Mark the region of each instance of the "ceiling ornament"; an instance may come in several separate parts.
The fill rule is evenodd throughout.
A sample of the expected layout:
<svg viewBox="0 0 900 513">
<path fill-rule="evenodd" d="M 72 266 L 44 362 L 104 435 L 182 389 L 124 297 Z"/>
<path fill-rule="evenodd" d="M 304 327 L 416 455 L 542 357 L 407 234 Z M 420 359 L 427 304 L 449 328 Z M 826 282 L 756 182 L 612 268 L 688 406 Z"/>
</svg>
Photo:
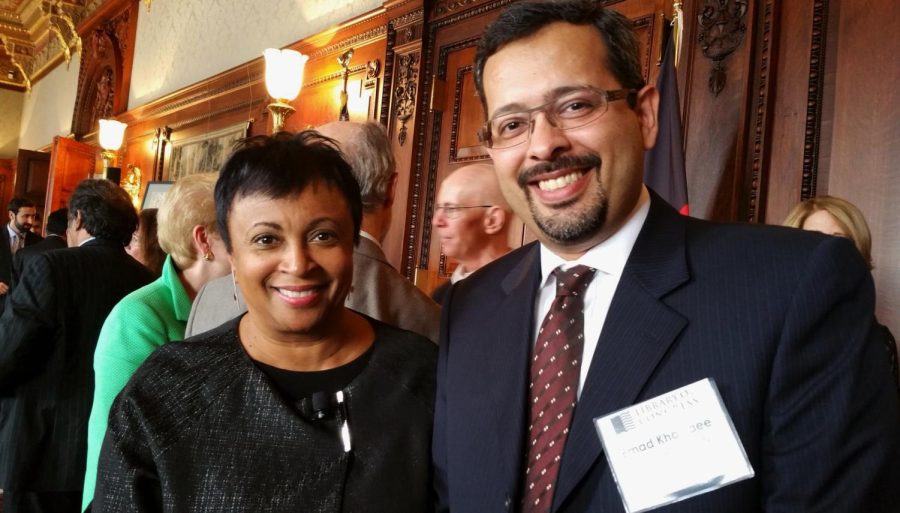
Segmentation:
<svg viewBox="0 0 900 513">
<path fill-rule="evenodd" d="M 77 31 L 77 26 L 102 4 L 102 0 L 0 0 L 0 83 L 0 87 L 4 87 L 29 91 L 33 82 L 45 74 L 64 59 L 68 67 L 73 55 L 82 51 L 82 40 Z"/>
</svg>

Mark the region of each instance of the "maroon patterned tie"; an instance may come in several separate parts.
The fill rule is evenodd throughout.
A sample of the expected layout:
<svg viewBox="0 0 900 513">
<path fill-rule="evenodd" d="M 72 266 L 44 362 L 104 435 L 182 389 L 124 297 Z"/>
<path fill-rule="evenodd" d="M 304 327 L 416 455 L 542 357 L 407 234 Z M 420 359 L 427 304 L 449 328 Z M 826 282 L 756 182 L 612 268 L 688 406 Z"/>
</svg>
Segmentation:
<svg viewBox="0 0 900 513">
<path fill-rule="evenodd" d="M 541 513 L 550 511 L 562 456 L 576 400 L 584 336 L 584 304 L 583 295 L 595 273 L 595 269 L 580 265 L 566 271 L 557 268 L 553 272 L 556 277 L 557 286 L 556 297 L 542 323 L 533 352 L 531 365 L 530 402 L 530 434 L 525 474 L 525 486 L 523 494 L 523 513 Z"/>
</svg>

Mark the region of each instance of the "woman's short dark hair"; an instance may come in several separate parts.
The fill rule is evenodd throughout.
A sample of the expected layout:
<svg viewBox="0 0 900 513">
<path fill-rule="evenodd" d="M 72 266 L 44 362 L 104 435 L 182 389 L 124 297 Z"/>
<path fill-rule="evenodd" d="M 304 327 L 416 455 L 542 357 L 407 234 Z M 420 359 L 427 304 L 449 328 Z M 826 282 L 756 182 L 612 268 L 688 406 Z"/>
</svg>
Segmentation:
<svg viewBox="0 0 900 513">
<path fill-rule="evenodd" d="M 639 45 L 631 21 L 620 13 L 598 6 L 593 0 L 567 0 L 551 2 L 518 2 L 508 7 L 488 26 L 479 43 L 475 59 L 474 80 L 486 114 L 487 104 L 484 92 L 483 73 L 486 60 L 507 44 L 532 35 L 548 25 L 557 22 L 564 22 L 576 25 L 593 25 L 607 46 L 607 62 L 603 63 L 625 89 L 641 90 L 645 84 L 641 71 Z"/>
<path fill-rule="evenodd" d="M 228 221 L 233 202 L 238 198 L 259 194 L 277 199 L 300 193 L 312 184 L 323 183 L 338 190 L 345 199 L 350 210 L 354 231 L 354 243 L 358 243 L 362 214 L 362 205 L 359 186 L 349 166 L 341 156 L 334 141 L 312 130 L 308 130 L 294 134 L 286 132 L 251 137 L 241 142 L 222 167 L 215 189 L 216 219 L 219 233 L 228 251 L 232 252 L 232 243 L 228 229 Z"/>
</svg>

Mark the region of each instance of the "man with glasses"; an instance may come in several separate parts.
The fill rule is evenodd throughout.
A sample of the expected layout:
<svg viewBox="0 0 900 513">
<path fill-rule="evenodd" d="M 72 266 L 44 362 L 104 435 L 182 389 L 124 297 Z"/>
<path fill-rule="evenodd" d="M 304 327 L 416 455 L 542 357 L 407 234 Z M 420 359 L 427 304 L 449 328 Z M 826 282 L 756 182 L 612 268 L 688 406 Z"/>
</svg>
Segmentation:
<svg viewBox="0 0 900 513">
<path fill-rule="evenodd" d="M 900 482 L 900 406 L 880 344 L 871 336 L 874 302 L 872 279 L 854 246 L 843 239 L 756 225 L 722 225 L 681 216 L 642 183 L 644 153 L 656 140 L 658 92 L 642 80 L 637 40 L 628 19 L 588 1 L 515 2 L 485 31 L 476 55 L 474 76 L 488 121 L 481 133 L 507 201 L 539 240 L 486 265 L 477 274 L 451 288 L 444 300 L 433 450 L 438 511 L 622 512 L 623 503 L 593 420 L 707 378 L 713 380 L 755 476 L 706 493 L 693 492 L 715 489 L 716 478 L 672 495 L 685 498 L 656 512 L 896 511 L 895 483 Z M 664 461 L 671 474 L 691 474 L 699 462 L 716 462 L 718 453 L 707 451 Z"/>
<path fill-rule="evenodd" d="M 433 291 L 432 298 L 440 304 L 451 285 L 467 277 L 483 266 L 510 251 L 508 233 L 512 218 L 512 214 L 501 192 L 493 166 L 486 164 L 474 164 L 454 170 L 440 185 L 432 225 L 441 244 L 442 253 L 458 262 L 449 280 Z"/>
</svg>

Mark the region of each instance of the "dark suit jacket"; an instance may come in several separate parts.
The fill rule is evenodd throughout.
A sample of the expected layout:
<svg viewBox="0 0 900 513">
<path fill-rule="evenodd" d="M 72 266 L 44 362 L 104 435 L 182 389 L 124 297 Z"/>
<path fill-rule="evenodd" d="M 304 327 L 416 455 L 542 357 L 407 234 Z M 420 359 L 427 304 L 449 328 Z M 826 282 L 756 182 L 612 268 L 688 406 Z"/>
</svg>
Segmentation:
<svg viewBox="0 0 900 513">
<path fill-rule="evenodd" d="M 14 255 L 11 276 L 11 286 L 14 286 L 20 279 L 25 265 L 34 255 L 58 249 L 65 249 L 67 245 L 66 237 L 54 234 L 48 234 L 48 236 L 36 243 L 26 247 L 20 250 Z"/>
<path fill-rule="evenodd" d="M 10 239 L 8 229 L 8 218 L 7 222 L 0 226 L 0 281 L 11 287 L 12 283 L 12 278 L 13 256 L 10 249 Z M 43 240 L 40 236 L 29 231 L 26 234 L 25 246 L 26 248 Z M 8 294 L 0 295 L 0 314 L 2 314 Z"/>
<path fill-rule="evenodd" d="M 86 452 L 86 429 L 93 393 L 93 356 L 99 331 L 110 310 L 126 294 L 152 281 L 153 277 L 149 270 L 125 253 L 121 243 L 95 239 L 79 247 L 45 253 L 32 257 L 9 301 L 7 310 L 0 320 L 0 487 L 9 491 L 80 491 L 84 475 Z"/>
<path fill-rule="evenodd" d="M 896 485 L 899 481 L 900 407 L 881 344 L 872 337 L 874 295 L 871 277 L 855 248 L 847 240 L 778 227 L 715 224 L 681 216 L 653 194 L 650 211 L 619 282 L 575 411 L 557 482 L 553 511 L 618 513 L 624 509 L 591 419 L 707 377 L 714 378 L 755 472 L 755 477 L 663 508 L 657 512 L 783 512 L 896 511 Z M 534 243 L 503 257 L 452 287 L 443 305 L 434 442 L 435 482 L 440 511 L 486 513 L 518 510 L 525 444 L 527 382 L 535 299 L 540 277 L 539 247 Z"/>
<path fill-rule="evenodd" d="M 448 280 L 440 285 L 431 292 L 431 298 L 437 303 L 442 305 L 445 298 L 449 289 L 452 285 L 452 282 Z"/>
</svg>

